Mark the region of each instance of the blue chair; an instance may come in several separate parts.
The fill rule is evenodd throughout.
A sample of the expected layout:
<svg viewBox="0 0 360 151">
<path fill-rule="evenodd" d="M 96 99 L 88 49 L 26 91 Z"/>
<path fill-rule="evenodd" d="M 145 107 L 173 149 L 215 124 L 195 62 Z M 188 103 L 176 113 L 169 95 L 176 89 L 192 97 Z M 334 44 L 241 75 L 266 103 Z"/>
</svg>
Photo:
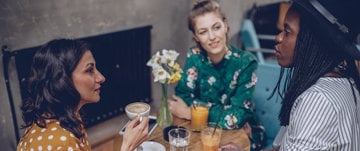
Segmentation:
<svg viewBox="0 0 360 151">
<path fill-rule="evenodd" d="M 258 79 L 255 89 L 253 98 L 256 108 L 256 113 L 260 120 L 263 124 L 265 128 L 267 136 L 267 145 L 265 148 L 269 149 L 272 148 L 272 144 L 280 128 L 280 123 L 278 117 L 279 112 L 281 107 L 281 100 L 280 96 L 276 93 L 269 101 L 268 99 L 275 86 L 278 79 L 281 67 L 276 63 L 276 60 L 265 60 L 263 54 L 264 53 L 273 53 L 275 50 L 269 49 L 261 48 L 258 36 L 256 33 L 253 23 L 250 19 L 244 19 L 241 27 L 240 34 L 244 48 L 249 51 L 253 52 L 257 56 L 259 64 L 257 71 L 257 75 Z"/>
<path fill-rule="evenodd" d="M 260 43 L 256 33 L 255 28 L 252 21 L 249 19 L 244 19 L 242 25 L 242 29 L 241 27 L 240 33 L 242 41 L 242 43 L 245 49 L 251 51 L 255 52 L 255 54 L 258 58 L 259 62 L 262 63 L 264 62 L 263 57 L 263 56 L 262 52 L 258 51 L 256 51 L 256 49 L 260 49 Z"/>
<path fill-rule="evenodd" d="M 260 120 L 263 124 L 265 128 L 267 136 L 267 144 L 266 148 L 272 148 L 272 144 L 280 128 L 280 123 L 278 117 L 279 112 L 281 107 L 281 99 L 279 95 L 275 94 L 272 98 L 268 100 L 268 99 L 272 92 L 276 84 L 280 71 L 280 66 L 275 64 L 265 63 L 260 63 L 257 70 L 257 74 L 258 80 L 255 89 L 253 98 L 256 108 L 256 113 Z"/>
</svg>

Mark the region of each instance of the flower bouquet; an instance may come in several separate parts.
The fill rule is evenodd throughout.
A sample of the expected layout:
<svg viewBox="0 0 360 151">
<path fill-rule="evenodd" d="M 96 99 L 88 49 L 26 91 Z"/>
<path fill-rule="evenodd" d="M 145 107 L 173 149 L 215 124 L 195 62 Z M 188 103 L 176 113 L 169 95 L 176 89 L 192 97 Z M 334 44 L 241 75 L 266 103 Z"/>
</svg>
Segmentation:
<svg viewBox="0 0 360 151">
<path fill-rule="evenodd" d="M 162 90 L 162 100 L 160 110 L 158 114 L 157 121 L 158 125 L 162 128 L 164 128 L 171 125 L 172 123 L 172 116 L 170 112 L 169 111 L 167 101 L 167 88 L 168 84 L 175 83 L 180 80 L 182 71 L 178 62 L 176 62 L 177 56 L 178 58 L 179 53 L 174 50 L 170 50 L 164 49 L 161 51 L 157 51 L 147 63 L 147 66 L 150 66 L 152 69 L 152 73 L 154 77 L 154 82 L 158 82 L 161 84 Z"/>
</svg>

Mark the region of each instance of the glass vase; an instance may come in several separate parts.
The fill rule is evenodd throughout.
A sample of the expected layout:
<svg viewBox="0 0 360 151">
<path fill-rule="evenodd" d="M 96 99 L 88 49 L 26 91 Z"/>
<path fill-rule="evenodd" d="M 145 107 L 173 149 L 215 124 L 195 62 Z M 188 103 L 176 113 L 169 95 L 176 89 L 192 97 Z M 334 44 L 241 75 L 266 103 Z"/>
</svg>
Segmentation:
<svg viewBox="0 0 360 151">
<path fill-rule="evenodd" d="M 167 97 L 167 84 L 161 84 L 162 92 L 161 104 L 159 112 L 157 118 L 157 122 L 158 126 L 162 128 L 162 129 L 171 125 L 173 120 L 172 115 L 168 108 Z"/>
</svg>

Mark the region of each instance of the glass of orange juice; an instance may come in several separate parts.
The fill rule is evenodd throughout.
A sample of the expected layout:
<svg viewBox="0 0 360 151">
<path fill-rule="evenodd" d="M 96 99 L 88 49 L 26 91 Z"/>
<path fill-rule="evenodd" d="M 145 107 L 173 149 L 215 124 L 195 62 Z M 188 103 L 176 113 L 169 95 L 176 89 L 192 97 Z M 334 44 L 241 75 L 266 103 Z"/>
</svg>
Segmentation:
<svg viewBox="0 0 360 151">
<path fill-rule="evenodd" d="M 202 126 L 207 125 L 209 112 L 209 108 L 211 107 L 211 103 L 209 102 L 204 102 L 194 101 L 191 107 L 191 125 L 192 131 L 200 131 L 202 127 Z"/>
<path fill-rule="evenodd" d="M 218 126 L 214 123 L 209 123 L 203 127 L 201 131 L 201 135 L 202 149 L 204 151 L 218 151 L 218 149 L 220 144 L 222 132 L 222 128 Z M 216 130 L 215 128 L 216 126 Z"/>
</svg>

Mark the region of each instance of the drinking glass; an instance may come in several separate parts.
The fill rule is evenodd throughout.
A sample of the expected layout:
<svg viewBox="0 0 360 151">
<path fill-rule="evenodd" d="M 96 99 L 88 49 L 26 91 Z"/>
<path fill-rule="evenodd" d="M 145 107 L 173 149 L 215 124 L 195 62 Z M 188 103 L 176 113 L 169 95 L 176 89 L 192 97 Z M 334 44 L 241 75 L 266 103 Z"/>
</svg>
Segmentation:
<svg viewBox="0 0 360 151">
<path fill-rule="evenodd" d="M 168 133 L 169 138 L 170 150 L 171 151 L 188 151 L 188 147 L 190 142 L 190 131 L 184 128 L 174 128 L 176 129 L 171 129 Z"/>
<path fill-rule="evenodd" d="M 217 151 L 219 147 L 221 139 L 222 131 L 221 127 L 217 126 L 216 123 L 209 123 L 203 127 L 201 131 L 201 137 L 202 147 L 203 151 Z"/>
<path fill-rule="evenodd" d="M 208 121 L 209 109 L 211 107 L 211 103 L 209 102 L 202 102 L 194 101 L 191 107 L 191 125 L 192 131 L 197 131 L 197 132 L 201 130 L 202 126 L 206 125 Z"/>
</svg>

